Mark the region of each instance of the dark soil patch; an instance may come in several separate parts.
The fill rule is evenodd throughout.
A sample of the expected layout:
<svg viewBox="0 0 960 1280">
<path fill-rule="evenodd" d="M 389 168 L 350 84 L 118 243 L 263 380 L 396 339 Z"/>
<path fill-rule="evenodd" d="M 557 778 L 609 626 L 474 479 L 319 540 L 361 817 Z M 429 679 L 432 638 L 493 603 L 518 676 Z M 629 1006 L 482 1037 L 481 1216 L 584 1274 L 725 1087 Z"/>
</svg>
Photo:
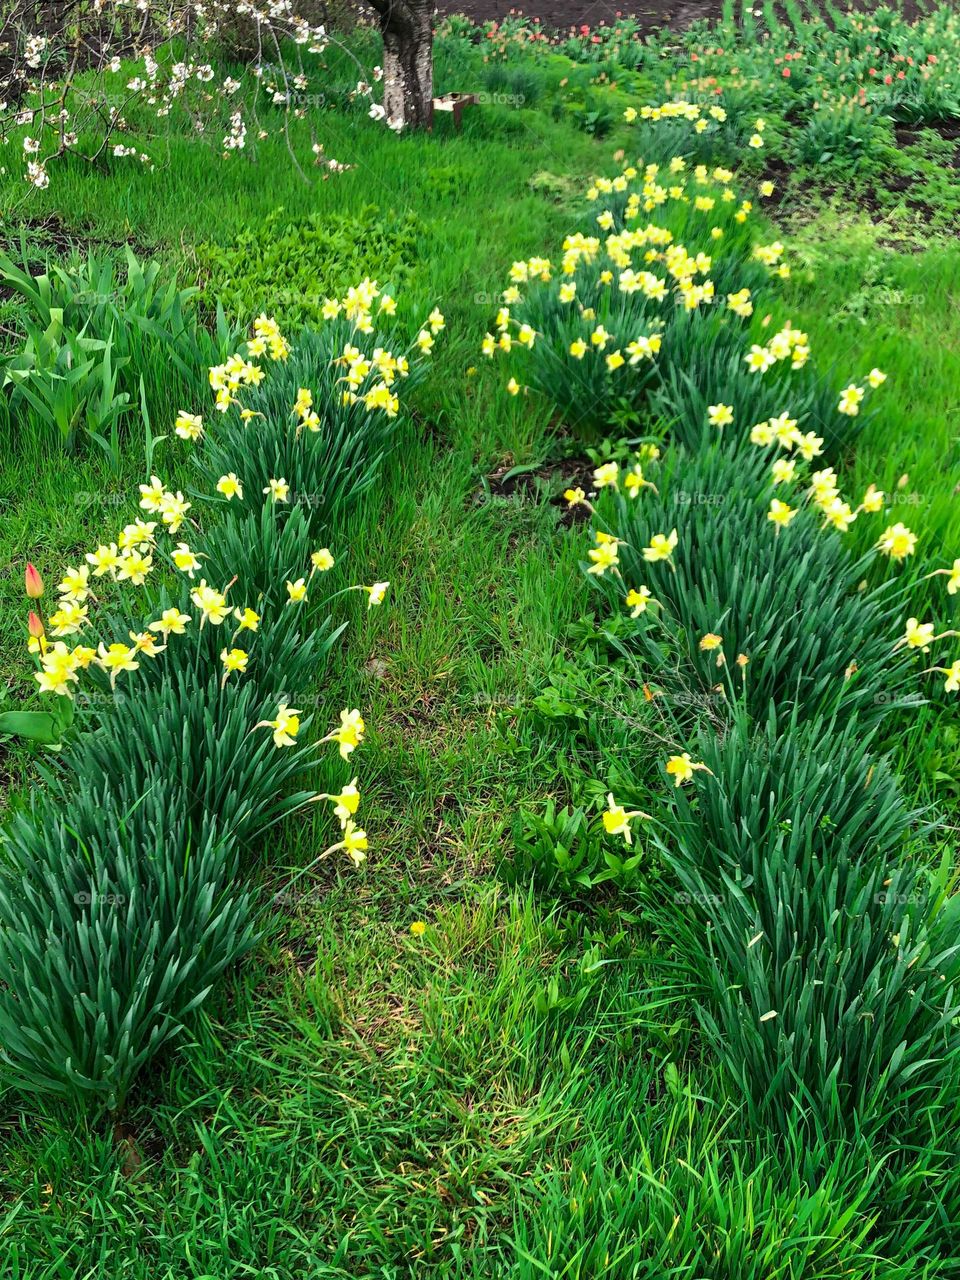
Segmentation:
<svg viewBox="0 0 960 1280">
<path fill-rule="evenodd" d="M 475 502 L 479 505 L 486 501 L 515 499 L 522 503 L 540 503 L 546 500 L 551 505 L 561 509 L 560 523 L 568 527 L 581 523 L 589 518 L 589 511 L 582 505 L 570 506 L 561 493 L 567 488 L 582 488 L 588 495 L 592 490 L 595 464 L 588 459 L 581 457 L 523 467 L 502 465 L 484 478 L 482 490 L 475 495 Z"/>
<path fill-rule="evenodd" d="M 717 22 L 722 14 L 723 0 L 682 0 L 678 3 L 666 3 L 662 0 L 641 0 L 637 3 L 608 3 L 604 0 L 533 0 L 521 10 L 507 0 L 437 0 L 440 14 L 464 14 L 477 23 L 492 21 L 499 23 L 508 17 L 522 13 L 532 22 L 537 19 L 544 28 L 565 32 L 572 28 L 612 25 L 621 16 L 635 17 L 644 32 L 668 26 L 679 31 L 704 18 Z"/>
<path fill-rule="evenodd" d="M 438 0 L 438 10 L 443 15 L 464 14 L 479 23 L 494 21 L 499 23 L 508 17 L 522 12 L 531 22 L 537 19 L 544 28 L 566 32 L 573 28 L 613 25 L 620 16 L 635 18 L 644 33 L 666 27 L 680 31 L 701 20 L 718 21 L 722 14 L 724 0 L 612 0 L 531 0 L 520 10 L 508 0 Z M 904 0 L 900 7 L 905 18 L 912 22 L 923 15 L 924 6 L 916 0 Z M 870 0 L 842 6 L 853 10 L 870 12 L 878 6 Z M 817 0 L 807 0 L 806 7 L 810 12 L 820 12 L 828 17 Z"/>
</svg>

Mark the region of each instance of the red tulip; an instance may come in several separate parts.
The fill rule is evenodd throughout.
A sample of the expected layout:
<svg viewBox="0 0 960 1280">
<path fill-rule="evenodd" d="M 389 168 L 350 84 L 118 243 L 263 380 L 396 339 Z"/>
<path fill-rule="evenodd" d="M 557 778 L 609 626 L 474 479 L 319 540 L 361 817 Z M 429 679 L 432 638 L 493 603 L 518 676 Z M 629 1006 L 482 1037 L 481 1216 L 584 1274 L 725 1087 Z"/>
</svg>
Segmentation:
<svg viewBox="0 0 960 1280">
<path fill-rule="evenodd" d="M 45 634 L 43 624 L 40 618 L 36 612 L 31 611 L 28 616 L 28 631 L 30 636 L 36 639 L 42 638 Z"/>
</svg>

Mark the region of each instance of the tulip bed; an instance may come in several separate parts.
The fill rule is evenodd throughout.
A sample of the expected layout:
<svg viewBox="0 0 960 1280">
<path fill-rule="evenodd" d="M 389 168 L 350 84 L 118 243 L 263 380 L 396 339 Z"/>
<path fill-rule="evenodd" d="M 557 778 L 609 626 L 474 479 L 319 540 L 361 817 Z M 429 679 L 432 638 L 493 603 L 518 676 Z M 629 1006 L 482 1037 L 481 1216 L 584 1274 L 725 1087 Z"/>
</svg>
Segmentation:
<svg viewBox="0 0 960 1280">
<path fill-rule="evenodd" d="M 214 157 L 173 133 L 163 174 L 117 164 L 57 169 L 2 245 L 0 529 L 4 818 L 0 862 L 0 1253 L 11 1275 L 35 1277 L 373 1276 L 945 1280 L 957 1273 L 958 921 L 955 838 L 960 771 L 960 524 L 955 489 L 959 261 L 941 218 L 858 208 L 832 161 L 794 151 L 822 90 L 839 97 L 874 39 L 897 67 L 922 44 L 930 71 L 867 87 L 871 137 L 857 184 L 888 144 L 906 164 L 921 143 L 894 135 L 908 88 L 948 136 L 956 19 L 943 11 L 921 24 L 839 17 L 803 46 L 822 79 L 793 73 L 798 14 L 789 4 L 761 20 L 653 38 L 530 40 L 520 19 L 490 37 L 446 19 L 436 40 L 440 89 L 489 88 L 461 132 L 395 138 L 344 90 L 356 69 L 330 53 L 325 97 L 256 145 L 256 163 Z M 295 168 L 318 127 L 342 167 L 307 186 Z M 949 183 L 950 157 L 923 142 L 926 184 Z M 99 381 L 60 380 L 90 359 Z"/>
</svg>

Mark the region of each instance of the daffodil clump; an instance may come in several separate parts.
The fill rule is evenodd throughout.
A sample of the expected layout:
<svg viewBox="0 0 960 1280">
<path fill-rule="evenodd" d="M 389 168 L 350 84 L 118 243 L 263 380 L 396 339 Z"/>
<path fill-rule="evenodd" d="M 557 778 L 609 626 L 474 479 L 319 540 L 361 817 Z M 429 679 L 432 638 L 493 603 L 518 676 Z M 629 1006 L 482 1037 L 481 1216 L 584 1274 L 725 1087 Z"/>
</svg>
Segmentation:
<svg viewBox="0 0 960 1280">
<path fill-rule="evenodd" d="M 204 442 L 196 460 L 211 487 L 234 472 L 238 484 L 222 495 L 236 510 L 256 515 L 266 495 L 282 520 L 300 506 L 311 521 L 333 522 L 377 479 L 380 466 L 392 444 L 403 399 L 423 380 L 447 325 L 438 307 L 411 321 L 393 292 L 365 278 L 341 297 L 324 301 L 322 328 L 303 331 L 292 351 L 269 316 L 261 315 L 254 323 L 254 336 L 241 351 L 210 372 L 213 413 L 190 416 L 184 439 Z M 272 368 L 272 377 L 264 379 L 265 368 Z"/>
<path fill-rule="evenodd" d="M 634 852 L 639 830 L 650 832 L 643 846 L 661 851 L 691 910 L 677 912 L 675 939 L 706 991 L 701 1030 L 738 1084 L 754 1122 L 778 1130 L 799 1096 L 812 1134 L 856 1140 L 867 1130 L 893 1142 L 925 1140 L 913 1105 L 944 1106 L 956 1087 L 943 1056 L 960 1052 L 952 902 L 906 856 L 912 819 L 888 766 L 875 750 L 877 732 L 929 697 L 960 693 L 960 631 L 952 625 L 960 574 L 959 548 L 922 547 L 922 532 L 901 518 L 896 497 L 874 484 L 851 494 L 830 452 L 847 423 L 859 425 L 872 401 L 882 414 L 884 370 L 860 370 L 844 385 L 809 394 L 810 339 L 788 322 L 776 327 L 755 321 L 736 343 L 691 328 L 683 404 L 695 409 L 697 421 L 663 412 L 674 434 L 666 448 L 651 444 L 596 466 L 591 485 L 570 486 L 564 497 L 591 518 L 582 569 L 615 612 L 607 624 L 645 707 L 653 704 L 664 745 L 658 779 L 664 809 L 647 816 L 606 783 L 623 775 L 592 783 L 594 796 L 606 791 L 603 830 Z M 782 260 L 782 244 L 755 243 L 750 258 L 769 272 Z M 672 386 L 665 377 L 656 404 L 669 406 Z M 667 355 L 676 325 L 666 325 L 662 355 Z M 942 582 L 941 609 L 929 607 L 930 597 Z M 731 290 L 732 306 L 754 301 Z M 703 116 L 677 111 L 687 123 Z"/>
<path fill-rule="evenodd" d="M 339 355 L 327 368 L 339 394 L 331 415 L 306 380 L 284 406 L 280 435 L 299 450 L 316 449 L 337 502 L 327 507 L 294 501 L 302 470 L 253 465 L 268 428 L 267 384 L 298 358 L 276 324 L 264 314 L 243 350 L 210 372 L 215 407 L 210 418 L 184 407 L 172 417 L 172 447 L 192 446 L 209 484 L 188 497 L 155 474 L 139 486 L 139 512 L 66 564 L 52 591 L 30 565 L 23 583 L 31 606 L 26 637 L 43 710 L 16 714 L 18 724 L 3 726 L 59 748 L 60 768 L 36 813 L 20 818 L 8 844 L 24 886 L 16 902 L 0 893 L 0 1034 L 8 1057 L 34 1089 L 118 1104 L 141 1066 L 181 1029 L 215 977 L 256 938 L 255 903 L 242 881 L 241 857 L 274 823 L 311 805 L 329 814 L 333 835 L 311 865 L 334 854 L 360 866 L 370 847 L 361 816 L 362 783 L 354 767 L 368 729 L 359 707 L 316 714 L 313 691 L 342 629 L 330 615 L 335 601 L 361 597 L 365 613 L 384 606 L 391 583 L 342 583 L 345 549 L 338 549 L 329 510 L 342 514 L 380 458 L 366 453 L 367 435 L 345 430 L 341 410 L 393 424 L 396 408 L 364 400 L 380 381 L 389 388 L 404 378 L 406 358 L 383 350 L 375 376 Z M 108 1003 L 74 1001 L 77 992 L 110 992 Z M 304 776 L 319 769 L 327 786 L 302 788 Z M 59 995 L 68 972 L 71 1011 L 60 1008 Z M 130 927 L 115 928 L 119 902 Z M 439 333 L 443 318 L 436 312 L 426 325 Z M 363 305 L 349 319 L 363 328 Z M 233 417 L 233 434 L 217 429 Z M 356 297 L 376 297 L 367 285 Z"/>
<path fill-rule="evenodd" d="M 694 337 L 705 314 L 719 315 L 739 332 L 754 312 L 754 294 L 771 275 L 788 275 L 782 244 L 759 244 L 752 221 L 753 202 L 736 195 L 732 170 L 701 165 L 689 170 L 683 157 L 674 156 L 667 165 L 627 166 L 613 178 L 595 177 L 586 199 L 600 210 L 591 216 L 597 233 L 574 232 L 565 238 L 559 262 L 539 257 L 513 263 L 500 307 L 481 345 L 485 358 L 506 360 L 513 373 L 506 387 L 514 395 L 532 387 L 551 398 L 576 426 L 595 429 L 625 415 L 635 418 L 646 396 L 665 376 L 664 368 L 681 355 L 673 351 L 672 331 L 690 327 Z"/>
</svg>

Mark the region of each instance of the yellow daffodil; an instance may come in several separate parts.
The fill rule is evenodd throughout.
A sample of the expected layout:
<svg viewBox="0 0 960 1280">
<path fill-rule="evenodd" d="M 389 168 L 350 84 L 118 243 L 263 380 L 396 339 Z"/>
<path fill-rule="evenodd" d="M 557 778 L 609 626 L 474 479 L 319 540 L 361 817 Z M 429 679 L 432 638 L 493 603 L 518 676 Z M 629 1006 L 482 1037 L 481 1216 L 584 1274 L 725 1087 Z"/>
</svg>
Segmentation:
<svg viewBox="0 0 960 1280">
<path fill-rule="evenodd" d="M 619 554 L 618 543 L 616 539 L 600 541 L 598 536 L 598 544 L 587 552 L 588 559 L 592 562 L 587 571 L 591 575 L 602 576 L 608 570 L 617 570 L 619 563 Z"/>
<path fill-rule="evenodd" d="M 233 610 L 234 616 L 238 623 L 237 633 L 244 630 L 248 630 L 255 633 L 258 629 L 260 620 L 260 616 L 252 609 L 248 607 L 242 609 L 238 607 Z"/>
<path fill-rule="evenodd" d="M 194 442 L 198 441 L 203 433 L 203 424 L 201 416 L 181 411 L 176 418 L 174 428 L 176 435 L 182 439 Z"/>
<path fill-rule="evenodd" d="M 782 527 L 786 527 L 790 523 L 797 513 L 795 509 L 792 508 L 787 504 L 777 499 L 772 499 L 767 515 L 768 520 L 774 523 L 778 530 Z"/>
<path fill-rule="evenodd" d="M 661 533 L 654 534 L 648 546 L 643 549 L 643 558 L 649 563 L 665 560 L 669 561 L 678 543 L 678 532 L 674 528 L 669 535 Z"/>
<path fill-rule="evenodd" d="M 93 574 L 94 578 L 100 578 L 108 573 L 115 574 L 120 564 L 120 557 L 118 547 L 114 542 L 108 545 L 102 544 L 93 552 L 86 554 L 85 558 L 89 564 L 93 566 Z"/>
<path fill-rule="evenodd" d="M 195 573 L 201 566 L 198 558 L 185 543 L 181 542 L 171 553 L 171 558 L 176 568 L 185 573 L 192 579 Z"/>
<path fill-rule="evenodd" d="M 116 677 L 122 671 L 133 671 L 139 669 L 139 664 L 135 659 L 137 650 L 121 643 L 112 643 L 108 648 L 101 642 L 98 648 L 97 664 L 109 672 L 111 687 L 115 687 Z"/>
<path fill-rule="evenodd" d="M 286 580 L 286 588 L 288 595 L 288 603 L 298 603 L 304 601 L 307 597 L 307 586 L 305 578 L 302 577 L 293 582 Z"/>
<path fill-rule="evenodd" d="M 624 807 L 616 803 L 612 793 L 608 793 L 607 800 L 607 808 L 602 817 L 603 826 L 608 835 L 621 835 L 628 846 L 632 843 L 632 833 L 630 824 L 633 819 L 638 818 L 649 820 L 649 816 L 641 811 L 626 811 Z"/>
<path fill-rule="evenodd" d="M 336 741 L 339 745 L 340 756 L 346 760 L 362 741 L 365 733 L 365 723 L 358 709 L 346 710 L 340 712 L 340 726 L 329 734 L 323 741 Z"/>
<path fill-rule="evenodd" d="M 749 352 L 744 358 L 750 372 L 757 372 L 762 374 L 776 363 L 776 359 L 768 347 L 753 343 Z"/>
<path fill-rule="evenodd" d="M 912 617 L 907 620 L 904 635 L 901 643 L 912 649 L 920 649 L 922 653 L 928 651 L 934 638 L 935 627 L 933 623 L 920 623 L 917 618 Z"/>
<path fill-rule="evenodd" d="M 895 561 L 900 561 L 915 553 L 917 537 L 912 531 L 901 522 L 897 522 L 886 529 L 876 544 L 881 553 L 887 555 Z"/>
<path fill-rule="evenodd" d="M 645 613 L 649 605 L 658 603 L 653 598 L 650 589 L 642 584 L 638 589 L 631 589 L 626 593 L 625 603 L 631 612 L 630 617 L 635 619 Z"/>
<path fill-rule="evenodd" d="M 170 607 L 162 611 L 160 619 L 148 624 L 148 629 L 161 634 L 165 637 L 171 634 L 184 634 L 186 627 L 191 620 L 190 615 L 180 613 L 178 609 Z"/>
<path fill-rule="evenodd" d="M 611 461 L 600 466 L 593 471 L 593 480 L 594 484 L 598 489 L 610 486 L 616 488 L 618 484 L 619 470 L 619 465 L 615 461 Z"/>
<path fill-rule="evenodd" d="M 235 498 L 242 499 L 243 495 L 242 485 L 235 473 L 229 472 L 218 479 L 216 486 L 216 490 L 228 500 Z"/>
<path fill-rule="evenodd" d="M 689 753 L 684 752 L 683 754 L 671 756 L 666 763 L 666 772 L 674 778 L 676 788 L 691 780 L 696 771 L 702 771 L 713 775 L 705 764 L 691 761 Z"/>
<path fill-rule="evenodd" d="M 224 668 L 223 682 L 225 682 L 231 673 L 236 672 L 242 673 L 246 670 L 249 658 L 246 652 L 238 648 L 232 648 L 228 651 L 225 647 L 220 653 L 220 660 Z"/>
<path fill-rule="evenodd" d="M 200 585 L 191 594 L 191 599 L 194 604 L 201 612 L 201 626 L 208 621 L 215 626 L 220 625 L 229 616 L 230 610 L 224 594 L 208 586 L 205 580 L 201 580 Z"/>
<path fill-rule="evenodd" d="M 300 719 L 301 711 L 290 707 L 285 703 L 281 703 L 278 707 L 275 720 L 259 722 L 254 728 L 269 727 L 273 732 L 274 747 L 280 748 L 295 745 L 295 740 L 300 728 Z"/>
<path fill-rule="evenodd" d="M 865 492 L 861 504 L 863 511 L 870 513 L 875 513 L 880 511 L 883 507 L 885 494 L 881 491 L 877 490 L 875 486 L 871 483 Z"/>
</svg>

